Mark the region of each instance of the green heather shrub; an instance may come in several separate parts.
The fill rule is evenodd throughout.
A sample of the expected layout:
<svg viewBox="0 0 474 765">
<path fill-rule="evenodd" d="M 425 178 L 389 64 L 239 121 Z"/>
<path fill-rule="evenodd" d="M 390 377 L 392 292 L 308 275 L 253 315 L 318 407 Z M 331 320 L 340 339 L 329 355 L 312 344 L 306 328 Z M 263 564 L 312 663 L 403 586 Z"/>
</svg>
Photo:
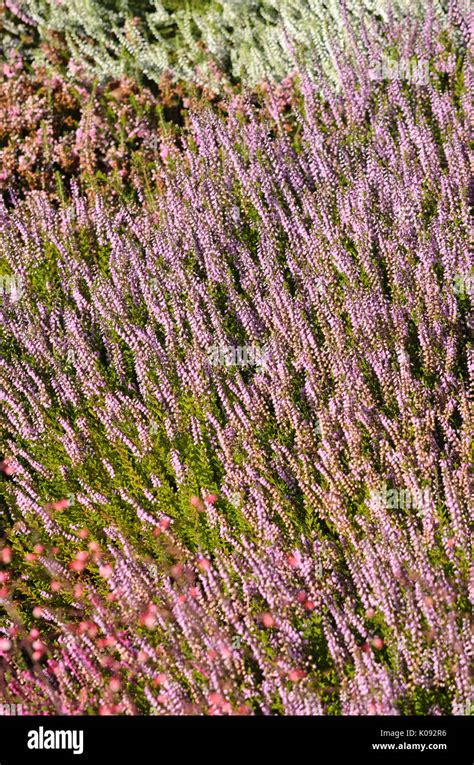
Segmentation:
<svg viewBox="0 0 474 765">
<path fill-rule="evenodd" d="M 339 44 L 347 44 L 350 38 L 344 24 L 344 6 L 353 29 L 358 29 L 363 24 L 378 24 L 389 17 L 384 0 L 288 0 L 163 0 L 106 2 L 93 0 L 6 0 L 6 22 L 12 28 L 11 17 L 15 12 L 21 14 L 25 26 L 45 41 L 60 35 L 60 46 L 75 63 L 99 78 L 116 78 L 124 75 L 142 77 L 158 82 L 165 71 L 170 71 L 176 79 L 185 78 L 213 84 L 217 88 L 228 80 L 241 80 L 251 85 L 266 77 L 283 79 L 294 67 L 286 40 L 286 35 L 292 40 L 299 55 L 306 59 L 314 48 L 326 58 L 328 70 L 333 70 L 329 45 L 333 36 Z M 394 18 L 415 17 L 422 13 L 426 6 L 425 0 L 395 0 L 391 5 Z M 447 0 L 435 0 L 434 8 L 441 16 L 447 13 Z M 34 54 L 41 57 L 41 49 Z"/>
</svg>

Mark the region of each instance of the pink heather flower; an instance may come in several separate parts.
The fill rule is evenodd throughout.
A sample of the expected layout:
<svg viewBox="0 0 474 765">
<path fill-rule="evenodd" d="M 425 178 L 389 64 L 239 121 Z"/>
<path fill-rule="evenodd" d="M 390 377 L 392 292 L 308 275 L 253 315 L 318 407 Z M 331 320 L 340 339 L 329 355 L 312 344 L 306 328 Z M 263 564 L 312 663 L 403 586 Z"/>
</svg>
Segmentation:
<svg viewBox="0 0 474 765">
<path fill-rule="evenodd" d="M 205 501 L 208 504 L 213 505 L 217 502 L 218 496 L 214 494 L 208 494 L 205 498 L 204 502 Z"/>
<path fill-rule="evenodd" d="M 307 596 L 305 592 L 304 591 L 300 591 L 297 595 L 297 601 L 301 603 L 304 603 L 306 600 Z"/>
<path fill-rule="evenodd" d="M 68 63 L 68 67 L 69 71 L 73 76 L 81 73 L 82 69 L 81 65 L 77 62 L 71 59 Z"/>
<path fill-rule="evenodd" d="M 118 692 L 119 691 L 121 687 L 121 683 L 119 678 L 114 677 L 110 680 L 109 685 L 110 689 L 114 692 Z"/>
<path fill-rule="evenodd" d="M 33 549 L 35 553 L 39 555 L 43 553 L 44 552 L 44 548 L 42 545 L 38 544 L 36 544 Z"/>
<path fill-rule="evenodd" d="M 82 539 L 86 539 L 88 537 L 89 533 L 90 532 L 86 529 L 82 529 L 78 532 L 78 536 Z"/>
<path fill-rule="evenodd" d="M 370 619 L 374 618 L 376 611 L 371 607 L 367 609 L 365 613 L 366 618 Z"/>
<path fill-rule="evenodd" d="M 0 471 L 4 473 L 5 475 L 10 476 L 15 474 L 18 470 L 18 466 L 14 464 L 13 460 L 10 458 L 6 458 L 0 462 Z"/>
<path fill-rule="evenodd" d="M 0 583 L 5 583 L 9 580 L 10 576 L 9 572 L 3 571 L 1 572 L 0 573 Z"/>
<path fill-rule="evenodd" d="M 81 572 L 83 571 L 85 567 L 85 563 L 83 561 L 79 560 L 74 560 L 69 563 L 69 568 L 74 571 L 77 572 Z"/>
<path fill-rule="evenodd" d="M 86 621 L 87 622 L 79 622 L 78 632 L 82 634 L 86 632 L 92 637 L 96 636 L 98 631 L 97 626 L 94 622 L 90 622 Z"/>
<path fill-rule="evenodd" d="M 38 629 L 36 628 L 34 628 L 30 630 L 29 635 L 30 639 L 34 640 L 38 638 L 40 635 L 40 633 Z"/>
<path fill-rule="evenodd" d="M 159 153 L 161 158 L 163 162 L 167 162 L 168 158 L 170 154 L 170 147 L 165 144 L 161 144 Z"/>
<path fill-rule="evenodd" d="M 149 629 L 153 629 L 155 627 L 156 623 L 156 619 L 153 615 L 148 612 L 147 612 L 140 617 L 140 621 L 143 625 Z"/>
<path fill-rule="evenodd" d="M 217 707 L 221 706 L 225 701 L 221 694 L 217 693 L 218 692 L 214 692 L 209 694 L 208 699 L 209 704 L 210 704 Z"/>
<path fill-rule="evenodd" d="M 372 641 L 372 645 L 376 650 L 380 650 L 384 647 L 384 642 L 380 637 L 376 636 L 375 636 Z"/>
<path fill-rule="evenodd" d="M 205 510 L 204 509 L 204 505 L 201 499 L 195 495 L 190 498 L 190 504 L 197 509 L 201 511 Z"/>
<path fill-rule="evenodd" d="M 79 599 L 80 598 L 81 598 L 84 593 L 84 589 L 83 585 L 79 584 L 75 584 L 73 592 L 74 592 L 74 597 Z"/>
<path fill-rule="evenodd" d="M 109 563 L 99 567 L 99 573 L 103 578 L 107 579 L 111 577 L 113 573 L 113 569 L 111 565 Z"/>
<path fill-rule="evenodd" d="M 89 553 L 86 551 L 78 551 L 76 555 L 76 560 L 81 561 L 85 561 L 89 557 Z"/>
<path fill-rule="evenodd" d="M 1 587 L 0 588 L 0 598 L 2 598 L 2 599 L 7 597 L 9 592 L 8 588 L 5 586 Z"/>
<path fill-rule="evenodd" d="M 60 582 L 56 580 L 52 580 L 50 585 L 51 589 L 53 592 L 57 592 L 60 590 L 61 586 Z"/>
<path fill-rule="evenodd" d="M 12 558 L 12 549 L 9 547 L 5 547 L 1 549 L 0 553 L 0 557 L 1 561 L 5 564 L 9 564 L 11 562 Z"/>
<path fill-rule="evenodd" d="M 39 618 L 42 616 L 43 612 L 42 608 L 39 606 L 35 606 L 32 611 L 32 613 L 35 618 Z"/>
<path fill-rule="evenodd" d="M 291 669 L 288 673 L 288 678 L 292 681 L 294 682 L 298 680 L 302 679 L 306 676 L 306 672 L 304 670 L 297 668 L 293 668 L 295 669 Z"/>
<path fill-rule="evenodd" d="M 53 510 L 59 511 L 63 510 L 69 507 L 69 503 L 68 499 L 63 498 L 54 502 L 50 505 Z"/>
<path fill-rule="evenodd" d="M 264 613 L 261 618 L 262 623 L 265 627 L 269 628 L 274 626 L 276 624 L 275 623 L 274 619 L 270 613 Z"/>
<path fill-rule="evenodd" d="M 168 529 L 171 523 L 171 518 L 170 518 L 166 516 L 161 519 L 159 523 L 159 527 L 163 530 L 164 530 Z"/>
<path fill-rule="evenodd" d="M 310 611 L 314 610 L 315 609 L 315 605 L 313 601 L 309 600 L 305 600 L 307 601 L 304 604 L 305 608 Z"/>
<path fill-rule="evenodd" d="M 117 641 L 115 637 L 110 635 L 109 636 L 97 640 L 97 646 L 102 648 L 103 647 L 113 646 L 116 645 Z"/>
<path fill-rule="evenodd" d="M 203 571 L 209 571 L 211 567 L 210 561 L 208 559 L 204 558 L 200 558 L 197 564 L 199 568 Z"/>
<path fill-rule="evenodd" d="M 99 708 L 99 715 L 102 716 L 110 716 L 114 714 L 114 707 L 110 705 L 101 705 Z"/>
<path fill-rule="evenodd" d="M 0 652 L 6 652 L 10 650 L 12 646 L 12 642 L 9 640 L 4 638 L 0 638 Z"/>
<path fill-rule="evenodd" d="M 29 552 L 25 554 L 25 560 L 28 562 L 33 562 L 35 561 L 37 557 L 35 553 L 33 553 Z"/>
</svg>

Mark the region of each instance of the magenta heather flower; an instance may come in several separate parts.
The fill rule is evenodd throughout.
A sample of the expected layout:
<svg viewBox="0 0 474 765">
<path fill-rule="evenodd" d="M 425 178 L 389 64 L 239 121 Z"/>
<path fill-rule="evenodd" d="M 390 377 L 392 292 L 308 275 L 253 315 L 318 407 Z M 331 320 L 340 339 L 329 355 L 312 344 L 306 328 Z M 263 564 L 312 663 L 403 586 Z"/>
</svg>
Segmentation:
<svg viewBox="0 0 474 765">
<path fill-rule="evenodd" d="M 337 54 L 338 86 L 319 67 L 299 70 L 273 94 L 274 118 L 245 96 L 224 114 L 210 108 L 193 114 L 187 135 L 154 167 L 161 181 L 155 194 L 138 179 L 135 201 L 80 191 L 76 183 L 63 201 L 40 192 L 0 203 L 0 268 L 23 279 L 19 300 L 0 299 L 0 427 L 4 442 L 0 472 L 3 513 L 0 517 L 0 647 L 0 689 L 6 700 L 38 714 L 274 715 L 458 714 L 470 704 L 469 526 L 472 354 L 468 342 L 472 303 L 469 281 L 469 122 L 459 17 L 443 25 L 432 15 L 404 30 L 385 28 L 387 46 L 367 33 L 353 54 Z M 429 62 L 427 81 L 368 76 L 392 45 L 399 58 Z M 83 118 L 78 139 L 84 172 L 93 170 L 99 129 L 92 112 Z M 295 104 L 293 133 L 279 119 L 289 102 Z"/>
</svg>

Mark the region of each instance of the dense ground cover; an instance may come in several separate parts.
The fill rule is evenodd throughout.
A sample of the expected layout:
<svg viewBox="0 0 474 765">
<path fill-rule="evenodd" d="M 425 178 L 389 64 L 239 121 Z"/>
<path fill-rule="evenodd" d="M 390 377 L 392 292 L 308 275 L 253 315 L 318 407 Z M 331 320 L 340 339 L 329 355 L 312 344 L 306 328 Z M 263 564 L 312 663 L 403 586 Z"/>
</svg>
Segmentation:
<svg viewBox="0 0 474 765">
<path fill-rule="evenodd" d="M 254 87 L 263 78 L 282 80 L 292 69 L 292 58 L 288 43 L 289 38 L 305 59 L 310 60 L 315 47 L 324 60 L 326 76 L 334 75 L 333 42 L 343 46 L 350 42 L 347 21 L 354 32 L 359 33 L 368 25 L 374 37 L 383 42 L 387 23 L 423 16 L 426 12 L 425 0 L 393 0 L 389 3 L 371 0 L 216 0 L 85 0 L 4 0 L 0 6 L 4 11 L 5 46 L 25 45 L 30 59 L 44 61 L 44 44 L 54 47 L 59 58 L 69 60 L 104 81 L 126 75 L 148 82 L 159 82 L 163 74 L 171 72 L 174 79 L 200 82 L 219 90 L 230 83 L 242 81 Z M 443 20 L 447 21 L 449 9 L 458 8 L 468 17 L 468 1 L 462 0 L 451 4 L 446 0 L 432 0 L 433 11 Z"/>
<path fill-rule="evenodd" d="M 0 211 L 1 322 L 0 427 L 4 447 L 0 493 L 0 695 L 32 712 L 52 714 L 465 714 L 470 704 L 469 504 L 472 415 L 467 394 L 472 380 L 471 322 L 472 274 L 468 247 L 470 182 L 468 152 L 470 104 L 465 20 L 452 3 L 449 14 L 383 25 L 337 54 L 338 87 L 327 74 L 325 57 L 307 66 L 292 60 L 292 76 L 277 87 L 263 83 L 253 92 L 230 87 L 227 97 L 177 82 L 167 96 L 180 114 L 163 114 L 163 99 L 130 78 L 98 90 L 84 75 L 81 92 L 59 69 L 54 81 L 40 68 L 26 70 L 11 57 L 0 94 L 8 106 L 1 122 L 4 198 Z M 388 59 L 398 70 L 390 79 L 373 75 L 375 65 Z M 427 77 L 412 76 L 416 62 L 428 62 Z M 28 92 L 27 107 L 15 113 L 15 99 Z"/>
</svg>

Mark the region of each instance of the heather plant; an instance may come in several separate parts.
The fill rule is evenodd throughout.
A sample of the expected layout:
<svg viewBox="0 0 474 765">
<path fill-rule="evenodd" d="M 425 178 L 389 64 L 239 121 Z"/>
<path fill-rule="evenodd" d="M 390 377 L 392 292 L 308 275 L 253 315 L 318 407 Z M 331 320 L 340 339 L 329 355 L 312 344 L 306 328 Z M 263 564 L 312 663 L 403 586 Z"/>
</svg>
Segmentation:
<svg viewBox="0 0 474 765">
<path fill-rule="evenodd" d="M 20 197 L 33 190 L 45 191 L 51 199 L 69 194 L 69 181 L 75 179 L 83 192 L 102 191 L 113 197 L 134 198 L 137 182 L 147 186 L 150 192 L 159 186 L 160 167 L 168 162 L 183 133 L 188 132 L 190 111 L 196 112 L 212 103 L 225 114 L 233 98 L 235 104 L 250 99 L 260 120 L 272 120 L 276 114 L 288 132 L 295 132 L 294 107 L 300 98 L 294 86 L 295 72 L 291 73 L 284 81 L 271 89 L 264 83 L 242 97 L 239 86 L 226 88 L 226 92 L 219 96 L 211 90 L 192 83 L 173 83 L 169 76 L 163 76 L 158 86 L 153 91 L 125 78 L 102 85 L 75 70 L 76 82 L 72 83 L 66 72 L 54 73 L 55 54 L 49 50 L 49 66 L 28 67 L 23 56 L 17 53 L 10 53 L 0 72 L 0 190 Z"/>
<path fill-rule="evenodd" d="M 272 119 L 264 119 L 246 94 L 230 101 L 226 115 L 210 107 L 190 115 L 189 130 L 156 170 L 161 182 L 153 192 L 137 177 L 135 202 L 82 193 L 75 182 L 62 200 L 37 191 L 0 208 L 0 272 L 22 288 L 0 294 L 0 426 L 2 442 L 0 501 L 0 693 L 4 701 L 41 714 L 465 714 L 470 702 L 469 498 L 472 415 L 467 392 L 472 381 L 472 291 L 458 286 L 468 284 L 470 71 L 458 42 L 459 22 L 445 25 L 429 14 L 421 26 L 386 27 L 383 48 L 373 41 L 356 59 L 339 51 L 340 91 L 333 89 L 323 68 L 301 69 L 285 87 L 293 91 L 295 131 L 287 133 L 273 89 L 262 92 Z M 370 69 L 398 39 L 398 56 L 429 62 L 429 80 L 370 77 Z"/>
<path fill-rule="evenodd" d="M 67 2 L 60 0 L 8 0 L 5 5 L 8 18 L 16 14 L 41 40 L 57 39 L 59 48 L 68 50 L 71 59 L 99 78 L 130 76 L 144 77 L 149 81 L 158 81 L 164 73 L 171 72 L 176 79 L 193 80 L 210 85 L 218 91 L 226 82 L 239 80 L 253 86 L 263 79 L 282 80 L 294 67 L 288 44 L 290 38 L 303 59 L 310 60 L 315 47 L 323 58 L 326 72 L 335 74 L 332 44 L 348 44 L 347 21 L 358 31 L 367 27 L 381 40 L 380 23 L 404 20 L 425 15 L 425 0 L 398 0 L 389 4 L 381 0 L 215 0 L 152 0 L 143 3 L 132 0 L 106 3 L 96 0 L 77 0 Z M 440 17 L 446 19 L 449 3 L 437 0 L 433 5 Z M 467 14 L 468 3 L 460 0 L 460 8 Z M 451 1 L 451 8 L 458 9 L 458 4 Z"/>
<path fill-rule="evenodd" d="M 168 148 L 175 143 L 181 124 L 186 122 L 185 104 L 209 102 L 208 95 L 199 89 L 189 89 L 185 98 L 183 87 L 171 85 L 169 78 L 164 77 L 156 94 L 128 79 L 116 80 L 103 87 L 86 77 L 75 85 L 63 74 L 53 74 L 48 69 L 35 67 L 29 72 L 21 55 L 10 55 L 3 67 L 3 76 L 0 80 L 0 190 L 23 195 L 31 190 L 42 190 L 52 197 L 68 193 L 70 179 L 77 180 L 82 190 L 107 188 L 107 192 L 116 195 L 131 193 L 137 177 L 152 183 L 156 178 L 156 165 L 166 161 Z"/>
</svg>

